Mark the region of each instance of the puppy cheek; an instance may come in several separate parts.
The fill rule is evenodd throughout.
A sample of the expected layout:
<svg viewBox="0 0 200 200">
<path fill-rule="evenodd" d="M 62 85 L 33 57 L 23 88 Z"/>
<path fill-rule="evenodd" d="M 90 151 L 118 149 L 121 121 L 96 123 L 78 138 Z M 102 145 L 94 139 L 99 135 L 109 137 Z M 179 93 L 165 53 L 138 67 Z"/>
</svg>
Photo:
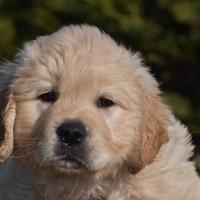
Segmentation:
<svg viewBox="0 0 200 200">
<path fill-rule="evenodd" d="M 110 131 L 110 141 L 115 148 L 115 150 L 119 156 L 123 156 L 124 158 L 124 154 L 127 154 L 130 149 L 135 144 L 139 143 L 138 131 L 140 123 L 141 123 L 141 117 L 142 113 L 137 109 L 138 108 L 132 109 L 136 111 L 131 111 L 119 108 L 114 110 L 109 113 L 109 116 L 106 120 L 107 125 Z"/>
<path fill-rule="evenodd" d="M 90 142 L 85 145 L 86 149 L 86 156 L 89 168 L 93 171 L 98 171 L 108 166 L 113 166 L 122 162 L 123 158 L 123 149 L 121 154 L 120 150 L 121 152 L 120 144 L 118 144 L 113 140 L 115 139 L 112 135 L 112 133 L 107 130 L 106 132 L 99 130 L 99 133 L 96 132 L 95 135 L 93 135 L 91 140 L 89 140 Z"/>
<path fill-rule="evenodd" d="M 105 110 L 100 110 L 100 117 L 96 117 L 99 115 L 95 115 L 90 122 L 87 121 L 87 124 L 93 127 L 88 128 L 90 129 L 91 137 L 86 145 L 86 149 L 88 149 L 87 157 L 89 162 L 89 166 L 90 166 L 92 170 L 100 170 L 104 168 L 109 165 L 114 166 L 121 164 L 126 161 L 131 151 L 137 152 L 137 144 L 139 144 L 138 129 L 140 123 L 141 113 L 139 109 L 133 107 L 134 112 L 127 109 L 123 109 L 117 105 Z M 96 119 L 96 121 L 93 120 Z"/>
<path fill-rule="evenodd" d="M 37 162 L 49 162 L 55 158 L 55 150 L 58 145 L 58 141 L 57 137 L 55 133 L 55 129 L 53 126 L 49 126 L 49 124 L 46 128 L 47 123 L 48 125 L 48 120 L 46 119 L 44 119 L 40 121 L 37 126 L 37 129 L 33 130 L 37 133 L 39 139 L 38 139 L 36 144 L 35 145 L 35 149 L 37 149 L 37 150 L 34 155 L 35 158 Z"/>
<path fill-rule="evenodd" d="M 56 138 L 52 137 L 49 137 L 44 134 L 37 143 L 36 146 L 37 151 L 34 153 L 34 157 L 37 162 L 40 163 L 44 163 L 48 164 L 46 163 L 53 161 L 55 157 L 55 148 L 57 144 L 56 143 Z"/>
<path fill-rule="evenodd" d="M 95 171 L 100 170 L 108 165 L 112 162 L 115 157 L 115 152 L 112 145 L 113 145 L 111 141 L 112 140 L 111 135 L 107 126 L 106 125 L 104 120 L 102 120 L 96 116 L 96 118 L 93 118 L 92 123 L 86 123 L 94 126 L 90 127 L 88 127 L 89 133 L 87 138 L 83 145 L 84 151 L 84 155 L 86 163 L 87 163 L 90 170 Z M 96 121 L 93 120 L 96 119 Z"/>
<path fill-rule="evenodd" d="M 104 147 L 101 148 L 103 149 L 98 149 L 98 148 L 91 152 L 88 156 L 88 164 L 89 162 L 88 167 L 89 165 L 90 170 L 95 171 L 101 170 L 102 169 L 106 167 L 106 166 L 111 164 L 113 160 L 114 156 L 109 150 Z"/>
<path fill-rule="evenodd" d="M 40 102 L 36 101 L 27 101 L 25 102 L 18 102 L 17 107 L 17 113 L 14 127 L 15 135 L 16 152 L 20 154 L 21 153 L 27 152 L 27 154 L 29 154 L 29 158 L 33 159 L 34 161 L 39 162 L 44 159 L 46 159 L 48 155 L 50 155 L 53 151 L 51 150 L 54 139 L 53 137 L 48 134 L 45 134 L 45 129 L 46 129 L 45 125 L 48 124 L 47 119 L 46 117 L 43 117 L 43 113 L 45 108 Z"/>
<path fill-rule="evenodd" d="M 124 109 L 118 106 L 114 106 L 114 107 L 105 111 L 104 114 L 105 121 L 107 126 L 111 132 L 111 136 L 115 142 L 116 141 L 122 142 L 127 140 L 128 139 L 130 141 L 129 139 L 134 136 L 134 134 L 138 132 L 139 125 L 141 120 L 140 120 L 142 116 L 142 113 L 138 107 L 134 107 L 130 112 L 128 109 Z"/>
<path fill-rule="evenodd" d="M 30 139 L 34 137 L 33 133 L 33 129 L 34 125 L 37 120 L 39 116 L 39 115 L 36 109 L 36 105 L 33 104 L 35 103 L 29 102 L 22 102 L 24 103 L 19 103 L 17 104 L 16 117 L 14 127 L 15 137 L 15 141 L 18 143 L 25 141 L 27 139 L 25 138 Z"/>
</svg>

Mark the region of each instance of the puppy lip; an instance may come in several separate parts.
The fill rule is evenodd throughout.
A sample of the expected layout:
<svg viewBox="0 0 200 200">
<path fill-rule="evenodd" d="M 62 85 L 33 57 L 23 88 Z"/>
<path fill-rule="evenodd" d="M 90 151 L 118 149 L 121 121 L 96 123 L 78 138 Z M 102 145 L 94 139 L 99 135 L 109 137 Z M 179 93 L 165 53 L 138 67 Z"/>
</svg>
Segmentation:
<svg viewBox="0 0 200 200">
<path fill-rule="evenodd" d="M 62 158 L 63 161 L 73 163 L 76 165 L 76 169 L 79 168 L 87 168 L 87 166 L 86 162 L 83 161 L 83 160 L 76 156 L 74 155 L 68 154 Z"/>
</svg>

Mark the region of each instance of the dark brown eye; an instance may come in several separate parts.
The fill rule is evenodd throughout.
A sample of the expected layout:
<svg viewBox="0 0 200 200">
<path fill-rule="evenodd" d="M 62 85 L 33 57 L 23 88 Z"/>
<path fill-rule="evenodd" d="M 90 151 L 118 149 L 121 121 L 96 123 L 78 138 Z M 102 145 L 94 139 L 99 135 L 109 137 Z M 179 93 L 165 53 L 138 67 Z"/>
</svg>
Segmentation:
<svg viewBox="0 0 200 200">
<path fill-rule="evenodd" d="M 99 98 L 96 103 L 97 107 L 100 108 L 106 108 L 110 107 L 114 105 L 114 102 L 111 100 L 107 98 L 103 97 L 99 97 Z"/>
<path fill-rule="evenodd" d="M 58 93 L 55 91 L 53 90 L 42 94 L 38 96 L 38 99 L 44 102 L 50 103 L 54 103 L 58 98 Z"/>
</svg>

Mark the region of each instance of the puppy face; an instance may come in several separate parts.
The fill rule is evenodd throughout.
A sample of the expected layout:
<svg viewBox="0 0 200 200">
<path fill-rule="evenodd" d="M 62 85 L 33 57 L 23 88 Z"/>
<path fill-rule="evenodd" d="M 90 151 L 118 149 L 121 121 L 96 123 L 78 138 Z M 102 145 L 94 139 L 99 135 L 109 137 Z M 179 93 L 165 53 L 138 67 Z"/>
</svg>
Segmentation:
<svg viewBox="0 0 200 200">
<path fill-rule="evenodd" d="M 15 154 L 23 161 L 42 170 L 42 168 L 61 173 L 73 173 L 85 171 L 94 172 L 127 164 L 133 167 L 140 167 L 151 162 L 161 145 L 166 139 L 164 135 L 164 125 L 166 118 L 165 109 L 159 99 L 157 85 L 155 81 L 141 65 L 137 54 L 133 55 L 122 47 L 117 45 L 111 38 L 93 27 L 83 26 L 74 26 L 65 28 L 50 36 L 41 37 L 25 46 L 23 51 L 17 55 L 15 74 L 10 88 L 16 103 L 16 115 L 14 123 Z M 154 142 L 153 148 L 148 144 Z M 145 150 L 148 145 L 149 149 Z"/>
</svg>

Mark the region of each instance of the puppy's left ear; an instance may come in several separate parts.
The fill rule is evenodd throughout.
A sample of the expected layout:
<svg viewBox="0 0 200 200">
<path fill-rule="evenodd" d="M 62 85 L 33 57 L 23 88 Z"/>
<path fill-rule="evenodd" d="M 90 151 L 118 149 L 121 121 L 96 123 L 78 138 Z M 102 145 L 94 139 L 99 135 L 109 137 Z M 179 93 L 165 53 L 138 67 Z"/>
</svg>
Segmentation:
<svg viewBox="0 0 200 200">
<path fill-rule="evenodd" d="M 159 96 L 155 95 L 150 95 L 150 94 L 144 97 L 144 120 L 142 125 L 141 126 L 141 159 L 142 165 L 143 167 L 153 162 L 161 147 L 164 144 L 168 141 L 167 128 L 167 123 L 169 115 L 168 108 L 162 102 Z"/>
<path fill-rule="evenodd" d="M 132 163 L 133 171 L 135 166 L 137 172 L 145 166 L 150 164 L 153 162 L 161 147 L 164 144 L 168 141 L 167 129 L 167 125 L 170 119 L 171 113 L 169 109 L 162 101 L 160 95 L 160 91 L 157 83 L 153 76 L 149 72 L 147 68 L 140 66 L 135 73 L 135 74 L 138 79 L 139 84 L 141 89 L 141 101 L 143 116 L 141 120 L 140 126 L 138 130 L 139 132 L 139 142 L 137 155 L 137 159 L 131 158 L 135 161 Z"/>
<path fill-rule="evenodd" d="M 12 153 L 13 147 L 13 131 L 14 123 L 16 112 L 16 105 L 12 94 L 7 94 L 7 92 L 3 92 L 0 97 L 0 163 L 1 163 L 7 159 L 10 155 Z"/>
</svg>

